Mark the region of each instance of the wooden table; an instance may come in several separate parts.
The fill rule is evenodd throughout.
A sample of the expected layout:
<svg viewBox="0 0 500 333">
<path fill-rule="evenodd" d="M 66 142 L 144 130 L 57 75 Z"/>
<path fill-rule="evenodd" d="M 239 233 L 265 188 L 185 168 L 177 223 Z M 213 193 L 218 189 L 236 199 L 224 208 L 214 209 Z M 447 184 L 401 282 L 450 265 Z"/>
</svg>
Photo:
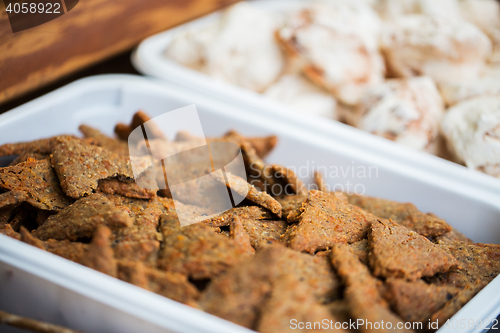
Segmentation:
<svg viewBox="0 0 500 333">
<path fill-rule="evenodd" d="M 33 28 L 15 33 L 11 29 L 3 1 L 0 1 L 0 110 L 8 110 L 7 106 L 18 105 L 13 100 L 57 81 L 90 66 L 130 50 L 142 40 L 151 35 L 235 2 L 235 0 L 81 0 L 72 10 L 54 20 Z"/>
</svg>

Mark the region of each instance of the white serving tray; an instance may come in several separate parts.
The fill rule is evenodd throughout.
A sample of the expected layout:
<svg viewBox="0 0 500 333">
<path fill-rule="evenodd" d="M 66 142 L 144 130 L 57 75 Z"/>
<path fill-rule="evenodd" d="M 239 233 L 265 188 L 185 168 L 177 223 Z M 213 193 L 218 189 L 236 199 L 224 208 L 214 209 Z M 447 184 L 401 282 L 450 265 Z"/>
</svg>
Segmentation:
<svg viewBox="0 0 500 333">
<path fill-rule="evenodd" d="M 164 56 L 164 52 L 174 36 L 180 31 L 204 26 L 220 17 L 222 11 L 218 11 L 161 33 L 152 36 L 144 40 L 135 50 L 132 55 L 132 62 L 134 66 L 140 73 L 161 79 L 179 86 L 183 86 L 237 106 L 245 107 L 257 113 L 261 113 L 274 118 L 282 122 L 293 123 L 338 140 L 346 140 L 354 146 L 369 148 L 370 152 L 400 161 L 404 161 L 409 164 L 424 169 L 432 169 L 434 174 L 451 178 L 459 177 L 468 182 L 500 194 L 500 180 L 485 174 L 435 156 L 400 145 L 386 139 L 327 118 L 314 115 L 307 115 L 293 110 L 281 102 L 275 101 L 259 93 L 225 82 L 214 79 L 205 74 L 182 65 Z M 253 0 L 252 5 L 278 15 L 282 15 L 293 8 L 303 5 L 306 0 Z"/>
<path fill-rule="evenodd" d="M 195 104 L 206 136 L 220 135 L 231 128 L 251 136 L 275 134 L 280 139 L 277 147 L 268 158 L 269 163 L 280 163 L 290 167 L 307 168 L 312 176 L 311 166 L 360 167 L 377 167 L 378 177 L 358 179 L 350 174 L 338 179 L 326 179 L 332 184 L 349 181 L 365 186 L 367 194 L 415 203 L 420 209 L 436 213 L 475 241 L 500 243 L 500 196 L 473 179 L 444 177 L 430 169 L 378 154 L 368 146 L 352 144 L 349 136 L 357 135 L 357 131 L 349 130 L 345 139 L 340 140 L 259 114 L 159 80 L 126 75 L 110 75 L 82 79 L 8 112 L 0 116 L 0 144 L 40 138 L 65 133 L 78 133 L 77 127 L 84 122 L 111 134 L 116 122 L 128 122 L 134 112 L 141 109 L 153 116 L 188 105 Z M 162 332 L 241 333 L 250 331 L 226 321 L 178 303 L 12 239 L 0 234 L 0 309 L 88 332 Z M 500 311 L 500 281 L 498 277 L 455 315 L 454 319 L 492 320 Z M 0 325 L 0 332 L 8 331 Z M 467 332 L 481 332 L 480 328 Z M 453 332 L 443 329 L 439 332 Z"/>
</svg>

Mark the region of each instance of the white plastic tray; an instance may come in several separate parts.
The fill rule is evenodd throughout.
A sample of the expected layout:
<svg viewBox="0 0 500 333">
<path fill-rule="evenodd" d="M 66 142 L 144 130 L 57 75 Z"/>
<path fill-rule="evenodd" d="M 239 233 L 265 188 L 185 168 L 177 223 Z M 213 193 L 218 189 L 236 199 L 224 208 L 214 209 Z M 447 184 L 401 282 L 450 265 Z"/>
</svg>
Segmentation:
<svg viewBox="0 0 500 333">
<path fill-rule="evenodd" d="M 158 80 L 124 75 L 111 75 L 83 79 L 19 107 L 0 116 L 0 143 L 34 139 L 65 133 L 78 133 L 77 128 L 82 122 L 97 127 L 110 134 L 117 121 L 127 122 L 135 111 L 142 109 L 153 116 L 188 105 L 196 104 L 206 136 L 219 135 L 230 129 L 235 129 L 246 135 L 261 135 L 276 134 L 280 140 L 274 152 L 268 157 L 268 161 L 298 168 L 307 168 L 312 176 L 311 166 L 333 166 L 346 168 L 350 166 L 377 167 L 378 177 L 358 179 L 350 174 L 340 179 L 327 179 L 331 184 L 349 181 L 365 186 L 367 194 L 415 203 L 420 209 L 436 213 L 475 241 L 500 243 L 500 195 L 468 179 L 457 178 L 453 180 L 402 160 L 397 160 L 379 155 L 370 148 L 350 144 L 347 136 L 345 142 L 261 115 Z M 67 326 L 87 332 L 168 332 L 237 333 L 250 331 L 228 322 L 141 289 L 4 236 L 0 234 L 0 309 Z M 455 319 L 492 320 L 500 311 L 500 279 L 497 278 L 455 315 Z M 481 332 L 477 329 L 468 332 Z"/>
<path fill-rule="evenodd" d="M 464 181 L 468 181 L 472 184 L 500 193 L 500 180 L 485 174 L 426 153 L 414 150 L 388 140 L 329 119 L 313 115 L 307 115 L 294 111 L 286 105 L 268 98 L 256 92 L 214 79 L 205 74 L 184 66 L 164 56 L 164 52 L 175 34 L 186 29 L 190 29 L 204 26 L 220 17 L 221 12 L 219 11 L 150 37 L 141 42 L 132 55 L 132 62 L 137 70 L 143 74 L 158 78 L 171 83 L 188 88 L 233 104 L 247 108 L 257 113 L 261 113 L 277 119 L 281 122 L 293 123 L 338 140 L 346 140 L 354 146 L 369 148 L 371 152 L 426 169 L 432 169 L 434 174 L 451 178 L 459 177 Z M 306 2 L 301 0 L 256 0 L 251 2 L 252 5 L 279 15 Z"/>
</svg>

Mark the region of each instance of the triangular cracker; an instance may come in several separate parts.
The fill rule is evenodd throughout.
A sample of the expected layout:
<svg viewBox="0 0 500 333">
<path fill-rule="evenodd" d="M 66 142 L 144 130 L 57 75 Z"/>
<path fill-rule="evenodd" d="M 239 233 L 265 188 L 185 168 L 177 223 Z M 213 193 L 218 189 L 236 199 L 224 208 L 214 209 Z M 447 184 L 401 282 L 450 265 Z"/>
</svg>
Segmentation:
<svg viewBox="0 0 500 333">
<path fill-rule="evenodd" d="M 375 275 L 385 277 L 404 278 L 410 280 L 415 280 L 427 276 L 431 276 L 437 273 L 449 271 L 450 269 L 458 266 L 457 260 L 452 256 L 444 251 L 438 246 L 416 232 L 408 229 L 391 221 L 385 220 L 380 220 L 372 223 L 368 239 L 370 248 L 369 261 Z"/>
<path fill-rule="evenodd" d="M 158 267 L 165 270 L 182 273 L 187 275 L 195 279 L 200 279 L 211 278 L 220 274 L 245 259 L 245 255 L 235 242 L 227 237 L 216 233 L 214 229 L 202 223 L 197 223 L 182 227 L 181 226 L 175 214 L 161 215 L 161 230 L 163 237 L 163 245 L 158 262 Z"/>
<path fill-rule="evenodd" d="M 246 327 L 253 328 L 260 312 L 260 308 L 276 285 L 281 283 L 283 275 L 289 275 L 296 284 L 302 282 L 308 292 L 316 301 L 323 302 L 337 298 L 339 283 L 333 272 L 331 266 L 325 258 L 318 258 L 286 248 L 282 245 L 274 244 L 260 247 L 254 257 L 232 268 L 226 273 L 213 280 L 202 294 L 199 304 L 203 310 Z"/>
<path fill-rule="evenodd" d="M 285 237 L 288 245 L 295 250 L 312 253 L 332 247 L 336 243 L 353 243 L 365 238 L 369 226 L 371 222 L 377 219 L 376 217 L 363 211 L 359 208 L 345 203 L 336 197 L 336 195 L 314 190 L 309 192 L 309 197 L 302 209 L 303 211 L 299 219 L 299 223 L 289 228 Z"/>
<path fill-rule="evenodd" d="M 129 159 L 122 156 L 117 155 L 103 148 L 86 144 L 83 140 L 65 136 L 54 138 L 52 145 L 52 153 L 51 162 L 57 174 L 64 192 L 69 196 L 73 198 L 78 198 L 93 193 L 93 190 L 97 189 L 99 180 L 120 176 L 121 177 L 132 180 L 134 176 Z"/>
<path fill-rule="evenodd" d="M 280 282 L 275 284 L 269 298 L 262 307 L 257 331 L 263 333 L 274 333 L 278 332 L 283 333 L 289 332 L 290 333 L 295 332 L 297 328 L 292 326 L 293 320 L 297 323 L 305 323 L 305 331 L 313 333 L 319 333 L 324 331 L 324 327 L 313 323 L 325 323 L 325 319 L 331 328 L 328 332 L 347 332 L 341 328 L 335 328 L 335 323 L 339 321 L 330 313 L 328 307 L 320 304 L 310 293 L 309 287 L 303 282 L 298 282 L 294 276 L 287 274 L 280 277 Z"/>
<path fill-rule="evenodd" d="M 500 245 L 494 244 L 482 244 L 480 243 L 472 244 L 461 242 L 447 243 L 449 242 L 438 242 L 439 247 L 457 259 L 461 267 L 460 269 L 455 269 L 449 272 L 432 277 L 430 280 L 436 283 L 450 285 L 462 288 L 470 284 L 475 284 L 478 282 L 483 282 L 488 283 L 500 274 Z"/>
<path fill-rule="evenodd" d="M 331 261 L 339 276 L 344 281 L 345 287 L 344 296 L 347 301 L 352 314 L 356 320 L 363 320 L 365 324 L 357 328 L 362 332 L 413 332 L 413 330 L 405 329 L 397 329 L 398 325 L 404 328 L 404 322 L 396 315 L 390 311 L 387 304 L 380 294 L 380 290 L 381 282 L 371 275 L 367 267 L 361 263 L 355 254 L 351 251 L 347 245 L 341 244 L 337 244 L 332 248 Z M 373 329 L 373 323 L 383 323 L 391 323 L 393 329 L 389 330 L 380 329 Z M 372 323 L 371 329 L 366 322 Z"/>
<path fill-rule="evenodd" d="M 424 236 L 429 237 L 435 237 L 446 233 L 452 230 L 452 227 L 443 220 L 433 214 L 426 214 L 418 210 L 416 206 L 410 203 L 401 203 L 389 200 L 364 196 L 355 195 L 351 195 L 348 197 L 350 203 L 360 207 L 378 217 L 392 220 L 410 229 L 415 231 Z"/>
<path fill-rule="evenodd" d="M 0 187 L 12 191 L 24 191 L 28 196 L 26 202 L 35 207 L 40 209 L 57 211 L 63 209 L 73 202 L 65 195 L 61 189 L 58 179 L 48 159 L 44 160 L 29 160 L 10 167 L 0 168 Z"/>
<path fill-rule="evenodd" d="M 78 238 L 91 237 L 95 229 L 100 225 L 106 225 L 113 229 L 131 226 L 133 222 L 129 215 L 118 208 L 106 198 L 100 194 L 96 193 L 76 201 L 73 205 L 69 206 L 62 210 L 57 214 L 49 217 L 44 224 L 39 227 L 34 231 L 34 235 L 43 240 L 50 239 L 65 240 L 63 239 L 73 240 L 77 240 Z"/>
<path fill-rule="evenodd" d="M 427 323 L 433 313 L 440 309 L 458 293 L 459 289 L 451 287 L 444 287 L 425 283 L 421 280 L 411 282 L 401 279 L 388 279 L 385 284 L 385 290 L 384 297 L 389 303 L 394 311 L 404 320 L 410 322 L 422 322 Z"/>
</svg>

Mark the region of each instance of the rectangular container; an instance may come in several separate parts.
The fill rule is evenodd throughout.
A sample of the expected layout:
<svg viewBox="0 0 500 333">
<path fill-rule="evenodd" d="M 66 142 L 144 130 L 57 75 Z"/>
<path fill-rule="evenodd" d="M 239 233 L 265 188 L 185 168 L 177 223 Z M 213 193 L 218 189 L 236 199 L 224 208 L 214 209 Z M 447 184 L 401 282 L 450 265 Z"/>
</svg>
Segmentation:
<svg viewBox="0 0 500 333">
<path fill-rule="evenodd" d="M 265 159 L 270 163 L 278 163 L 304 171 L 305 181 L 309 184 L 314 169 L 323 166 L 345 170 L 352 168 L 373 170 L 372 177 L 361 177 L 350 172 L 326 179 L 330 185 L 346 186 L 347 182 L 364 188 L 366 194 L 415 203 L 422 210 L 436 213 L 476 242 L 500 243 L 500 195 L 469 179 L 444 177 L 431 170 L 373 152 L 371 148 L 350 143 L 350 137 L 358 134 L 349 128 L 345 139 L 340 140 L 288 123 L 179 87 L 175 87 L 159 80 L 125 75 L 111 75 L 82 79 L 19 107 L 0 116 L 0 144 L 41 138 L 66 133 L 78 134 L 78 126 L 83 123 L 96 127 L 109 135 L 117 122 L 128 122 L 135 111 L 142 109 L 153 117 L 187 105 L 195 104 L 206 136 L 220 135 L 231 129 L 253 136 L 275 134 L 279 139 L 276 149 Z M 63 325 L 86 332 L 162 332 L 241 333 L 250 331 L 226 321 L 131 285 L 7 237 L 0 234 L 0 309 Z M 452 319 L 492 320 L 500 311 L 500 278 L 496 278 L 460 311 Z M 482 332 L 477 328 L 467 332 Z M 188 126 L 177 130 L 189 130 Z M 453 332 L 443 329 L 439 332 Z"/>
<path fill-rule="evenodd" d="M 426 169 L 432 169 L 434 174 L 451 179 L 459 177 L 466 181 L 500 194 L 500 180 L 480 172 L 426 153 L 405 147 L 386 139 L 327 118 L 314 115 L 307 115 L 297 112 L 280 102 L 272 100 L 261 94 L 229 83 L 214 79 L 203 73 L 184 66 L 164 56 L 165 50 L 174 37 L 178 32 L 204 26 L 218 19 L 222 11 L 218 11 L 161 33 L 152 36 L 146 39 L 137 47 L 132 56 L 132 62 L 134 66 L 140 73 L 161 79 L 168 82 L 191 89 L 227 102 L 237 106 L 243 106 L 257 113 L 261 113 L 274 118 L 281 122 L 294 123 L 338 140 L 348 140 L 353 146 L 369 148 L 371 152 Z M 256 0 L 251 2 L 252 5 L 279 16 L 306 3 L 306 0 Z"/>
</svg>

